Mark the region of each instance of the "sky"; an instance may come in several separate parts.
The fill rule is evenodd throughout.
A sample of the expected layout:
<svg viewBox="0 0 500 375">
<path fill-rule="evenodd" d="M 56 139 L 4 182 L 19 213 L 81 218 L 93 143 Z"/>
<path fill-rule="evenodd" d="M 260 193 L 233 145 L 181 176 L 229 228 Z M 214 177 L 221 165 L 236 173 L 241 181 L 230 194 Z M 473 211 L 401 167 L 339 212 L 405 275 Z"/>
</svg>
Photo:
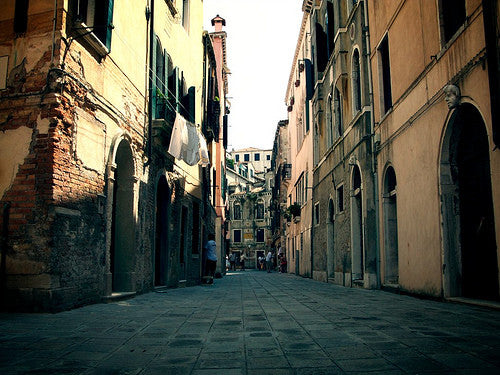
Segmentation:
<svg viewBox="0 0 500 375">
<path fill-rule="evenodd" d="M 227 32 L 227 65 L 231 72 L 228 84 L 228 99 L 231 103 L 228 134 L 228 151 L 249 147 L 264 149 L 272 149 L 276 129 L 278 121 L 287 119 L 285 100 L 286 90 L 299 33 L 302 17 L 302 0 L 204 0 L 204 29 L 210 32 L 214 31 L 210 21 L 218 14 L 227 21 L 223 30 Z"/>
</svg>

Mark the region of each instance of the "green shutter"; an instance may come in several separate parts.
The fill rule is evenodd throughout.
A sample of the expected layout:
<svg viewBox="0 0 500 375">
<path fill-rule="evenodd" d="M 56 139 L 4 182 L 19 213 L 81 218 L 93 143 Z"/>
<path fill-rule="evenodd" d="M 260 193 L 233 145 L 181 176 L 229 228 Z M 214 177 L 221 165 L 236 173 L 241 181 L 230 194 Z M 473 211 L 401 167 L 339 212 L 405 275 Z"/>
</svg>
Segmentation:
<svg viewBox="0 0 500 375">
<path fill-rule="evenodd" d="M 110 49 L 111 51 L 111 38 L 113 26 L 112 22 L 113 20 L 113 10 L 114 0 L 108 0 L 107 18 L 106 27 L 105 44 L 109 51 Z"/>
<path fill-rule="evenodd" d="M 155 73 L 156 73 L 157 47 L 158 39 L 156 33 L 153 39 L 153 43 L 152 47 L 153 57 L 152 61 L 150 65 L 150 70 L 149 74 L 151 78 L 150 77 L 151 93 L 151 111 L 153 118 L 156 118 L 156 114 L 157 102 L 156 98 L 157 96 L 156 77 Z"/>
</svg>

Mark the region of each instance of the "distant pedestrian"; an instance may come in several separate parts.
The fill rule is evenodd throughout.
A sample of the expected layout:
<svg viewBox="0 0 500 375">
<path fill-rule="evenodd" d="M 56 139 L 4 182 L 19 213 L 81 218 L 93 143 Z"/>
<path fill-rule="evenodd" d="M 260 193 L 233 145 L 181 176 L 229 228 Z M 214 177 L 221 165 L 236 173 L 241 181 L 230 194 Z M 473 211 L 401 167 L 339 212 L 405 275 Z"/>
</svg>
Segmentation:
<svg viewBox="0 0 500 375">
<path fill-rule="evenodd" d="M 245 261 L 246 257 L 244 253 L 242 255 L 241 253 L 240 260 L 241 270 L 244 271 L 245 271 Z"/>
<path fill-rule="evenodd" d="M 259 268 L 260 270 L 264 270 L 265 268 L 265 258 L 264 256 L 260 256 L 259 259 Z"/>
<path fill-rule="evenodd" d="M 287 260 L 285 255 L 282 255 L 280 262 L 280 272 L 282 273 L 286 273 L 287 271 Z"/>
<path fill-rule="evenodd" d="M 235 261 L 236 263 L 236 255 L 233 251 L 229 257 L 230 269 L 231 270 L 236 270 Z"/>
<path fill-rule="evenodd" d="M 272 253 L 269 249 L 269 251 L 266 257 L 266 262 L 267 272 L 269 273 L 271 272 L 272 264 Z"/>
<path fill-rule="evenodd" d="M 215 238 L 214 234 L 208 234 L 208 240 L 204 247 L 206 252 L 206 277 L 205 279 L 207 284 L 213 284 L 213 280 L 217 262 L 216 245 Z"/>
</svg>

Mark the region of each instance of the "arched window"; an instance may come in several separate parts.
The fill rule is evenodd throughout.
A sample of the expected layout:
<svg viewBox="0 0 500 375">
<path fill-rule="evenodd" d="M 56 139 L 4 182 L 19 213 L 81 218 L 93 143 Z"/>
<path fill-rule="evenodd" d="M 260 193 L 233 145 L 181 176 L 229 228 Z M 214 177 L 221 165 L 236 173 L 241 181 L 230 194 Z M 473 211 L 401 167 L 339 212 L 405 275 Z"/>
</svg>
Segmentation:
<svg viewBox="0 0 500 375">
<path fill-rule="evenodd" d="M 235 202 L 233 206 L 233 219 L 236 220 L 241 220 L 241 207 L 240 203 L 236 202 Z"/>
<path fill-rule="evenodd" d="M 356 48 L 353 55 L 352 68 L 352 83 L 353 105 L 353 115 L 354 115 L 361 110 L 361 90 L 360 63 L 359 52 Z"/>
<path fill-rule="evenodd" d="M 342 120 L 342 112 L 341 97 L 340 92 L 336 87 L 334 90 L 334 120 L 335 126 L 336 138 L 341 137 L 343 133 Z"/>
<path fill-rule="evenodd" d="M 332 93 L 328 96 L 326 112 L 327 110 L 326 123 L 326 145 L 327 149 L 331 147 L 333 144 L 334 137 L 333 132 L 334 134 L 334 115 L 333 117 L 334 112 L 332 96 Z"/>
</svg>

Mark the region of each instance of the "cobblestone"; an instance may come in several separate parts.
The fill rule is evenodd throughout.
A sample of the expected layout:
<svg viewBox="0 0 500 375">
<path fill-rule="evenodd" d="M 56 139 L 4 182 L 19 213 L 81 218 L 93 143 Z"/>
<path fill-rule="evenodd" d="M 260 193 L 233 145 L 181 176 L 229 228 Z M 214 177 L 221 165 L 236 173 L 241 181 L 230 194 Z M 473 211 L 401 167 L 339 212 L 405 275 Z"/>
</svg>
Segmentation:
<svg viewBox="0 0 500 375">
<path fill-rule="evenodd" d="M 125 301 L 93 305 L 55 314 L 0 314 L 0 374 L 108 374 L 271 375 L 389 374 L 500 374 L 500 312 L 489 308 L 425 300 L 381 291 L 347 288 L 284 274 L 245 271 L 230 273 L 210 286 L 170 289 L 165 293 L 148 293 Z"/>
</svg>

